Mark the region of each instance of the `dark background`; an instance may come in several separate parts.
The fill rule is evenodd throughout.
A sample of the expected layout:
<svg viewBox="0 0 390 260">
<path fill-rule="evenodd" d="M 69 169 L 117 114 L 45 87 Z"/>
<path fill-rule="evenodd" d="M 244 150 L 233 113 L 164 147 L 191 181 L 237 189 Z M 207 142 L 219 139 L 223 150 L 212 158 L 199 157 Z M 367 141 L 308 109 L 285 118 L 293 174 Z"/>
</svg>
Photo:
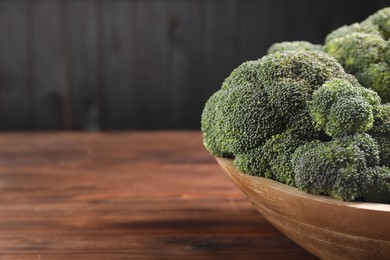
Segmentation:
<svg viewBox="0 0 390 260">
<path fill-rule="evenodd" d="M 244 61 L 261 57 L 273 42 L 293 40 L 306 40 L 321 44 L 326 34 L 341 25 L 360 21 L 377 10 L 390 4 L 384 0 L 242 0 L 135 0 L 131 1 L 77 0 L 62 1 L 58 0 L 1 0 L 0 5 L 0 130 L 59 130 L 166 129 L 198 129 L 200 125 L 200 115 L 206 99 L 220 87 L 222 81 L 234 68 Z"/>
</svg>

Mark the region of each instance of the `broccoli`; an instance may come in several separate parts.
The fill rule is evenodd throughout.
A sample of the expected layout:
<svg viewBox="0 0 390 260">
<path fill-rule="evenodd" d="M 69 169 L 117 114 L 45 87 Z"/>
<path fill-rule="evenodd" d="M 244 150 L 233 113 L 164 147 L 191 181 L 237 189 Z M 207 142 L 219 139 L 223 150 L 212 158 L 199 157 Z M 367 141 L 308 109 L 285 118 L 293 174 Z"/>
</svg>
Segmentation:
<svg viewBox="0 0 390 260">
<path fill-rule="evenodd" d="M 294 176 L 294 172 L 292 168 L 291 161 L 292 155 L 299 146 L 307 142 L 307 141 L 295 137 L 287 132 L 274 136 L 266 142 L 262 148 L 263 150 L 263 156 L 261 159 L 264 165 L 268 165 L 267 169 L 264 173 L 265 177 L 271 178 L 280 182 L 293 186 L 295 186 Z"/>
<path fill-rule="evenodd" d="M 390 102 L 390 7 L 380 10 L 360 23 L 356 23 L 342 26 L 331 32 L 327 35 L 323 46 L 304 41 L 285 42 L 275 43 L 269 47 L 267 54 L 287 50 L 299 50 L 303 51 L 314 50 L 323 51 L 333 56 L 343 66 L 347 73 L 352 73 L 364 87 L 369 88 L 377 92 L 383 102 Z"/>
<path fill-rule="evenodd" d="M 373 167 L 368 169 L 365 176 L 364 187 L 361 189 L 364 191 L 363 196 L 364 200 L 372 202 L 385 203 L 390 203 L 390 168 L 386 167 L 380 167 L 376 166 L 378 167 Z"/>
<path fill-rule="evenodd" d="M 267 139 L 281 131 L 282 126 L 279 115 L 273 110 L 265 92 L 259 91 L 255 88 L 247 87 L 234 87 L 227 89 L 222 89 L 214 94 L 206 103 L 202 116 L 202 128 L 205 147 L 214 155 L 226 157 L 231 157 L 236 154 L 245 152 L 260 145 Z"/>
<path fill-rule="evenodd" d="M 265 177 L 269 167 L 265 161 L 263 159 L 263 149 L 262 145 L 252 149 L 244 153 L 237 154 L 234 160 L 234 163 L 237 168 L 246 173 L 250 175 L 256 176 L 260 176 Z"/>
<path fill-rule="evenodd" d="M 349 73 L 355 73 L 366 68 L 371 64 L 381 62 L 387 49 L 387 45 L 386 41 L 382 38 L 378 36 L 373 34 L 359 33 L 352 33 L 340 38 L 336 38 L 333 40 L 328 42 L 324 47 L 324 51 L 336 58 L 345 69 Z"/>
<path fill-rule="evenodd" d="M 380 108 L 380 98 L 376 93 L 370 90 L 360 87 L 353 86 L 350 82 L 342 79 L 336 79 L 325 82 L 321 88 L 314 92 L 312 100 L 309 103 L 309 111 L 315 122 L 318 129 L 323 130 L 330 136 L 335 137 L 350 135 L 357 132 L 365 132 L 373 126 L 374 118 Z"/>
<path fill-rule="evenodd" d="M 379 165 L 384 166 L 390 167 L 390 104 L 382 105 L 382 109 L 374 123 L 372 129 L 368 132 L 377 142 L 379 146 L 380 155 L 380 161 Z"/>
<path fill-rule="evenodd" d="M 317 89 L 326 81 L 335 77 L 351 80 L 334 58 L 320 52 L 300 52 L 290 51 L 288 52 L 280 52 L 266 56 L 261 59 L 244 63 L 232 72 L 230 76 L 224 81 L 222 88 L 207 101 L 202 116 L 202 130 L 204 137 L 204 145 L 211 153 L 217 156 L 233 157 L 264 144 L 266 140 L 289 129 L 292 134 L 303 139 L 310 139 L 318 137 L 319 133 L 314 127 L 307 109 L 307 103 L 313 92 Z"/>
<path fill-rule="evenodd" d="M 356 77 L 364 84 L 365 84 L 378 93 L 384 101 L 389 102 L 390 100 L 390 67 L 389 63 L 385 62 L 381 62 L 377 63 L 371 64 L 368 67 L 355 73 Z"/>
<path fill-rule="evenodd" d="M 313 44 L 309 42 L 305 41 L 294 41 L 292 42 L 285 42 L 275 43 L 268 48 L 267 54 L 276 53 L 274 52 L 283 51 L 287 51 L 291 50 L 300 51 L 306 51 L 304 50 L 311 51 L 309 50 L 316 51 L 321 51 L 322 49 L 322 45 L 317 44 Z"/>
<path fill-rule="evenodd" d="M 360 184 L 363 180 L 364 173 L 367 169 L 364 158 L 364 153 L 357 146 L 345 144 L 339 147 L 339 142 L 321 142 L 317 140 L 305 144 L 297 148 L 293 155 L 291 160 L 293 169 L 295 174 L 295 183 L 298 188 L 313 194 L 323 194 L 332 196 L 339 199 L 349 201 L 362 196 Z"/>
<path fill-rule="evenodd" d="M 366 177 L 369 167 L 377 165 L 379 161 L 379 150 L 378 145 L 374 139 L 368 134 L 357 134 L 350 136 L 341 138 L 337 138 L 329 142 L 321 142 L 317 140 L 305 144 L 297 148 L 292 156 L 291 162 L 295 173 L 295 178 L 296 186 L 300 189 L 315 194 L 326 194 L 342 200 L 348 201 L 364 197 L 366 181 Z"/>
<path fill-rule="evenodd" d="M 377 26 L 375 26 L 371 23 L 367 22 L 368 23 L 355 23 L 348 26 L 346 25 L 340 27 L 328 34 L 325 39 L 325 44 L 337 38 L 341 38 L 349 34 L 354 33 L 362 33 L 373 34 L 381 37 L 382 36 L 379 31 Z"/>
<path fill-rule="evenodd" d="M 379 161 L 379 150 L 377 142 L 368 134 L 355 134 L 355 135 L 333 140 L 329 142 L 321 142 L 317 140 L 307 143 L 297 148 L 292 156 L 291 162 L 295 176 L 295 184 L 300 189 L 315 194 L 325 194 L 342 200 L 349 201 L 356 199 L 360 199 L 373 202 L 390 203 L 390 168 L 377 166 Z"/>
<path fill-rule="evenodd" d="M 389 43 L 390 31 L 390 8 L 383 8 L 360 23 L 355 23 L 349 26 L 343 26 L 330 33 L 326 38 L 323 50 L 327 53 L 335 57 L 345 69 L 349 73 L 353 74 L 363 86 L 370 88 L 377 92 L 381 98 L 383 102 L 390 102 L 390 47 Z"/>
<path fill-rule="evenodd" d="M 358 199 L 377 202 L 385 202 L 389 200 L 385 195 L 389 188 L 390 136 L 390 105 L 382 105 L 377 93 L 361 86 L 355 77 L 345 72 L 341 65 L 331 56 L 319 51 L 277 51 L 257 60 L 245 62 L 233 71 L 224 81 L 220 90 L 210 97 L 206 103 L 201 118 L 204 145 L 209 152 L 215 156 L 232 158 L 238 169 L 250 175 L 267 177 L 311 193 L 329 195 L 339 199 L 348 201 Z"/>
<path fill-rule="evenodd" d="M 362 26 L 369 26 L 376 27 L 378 32 L 381 34 L 384 39 L 388 40 L 390 36 L 390 8 L 388 7 L 389 8 L 384 8 L 378 11 L 372 15 L 362 22 Z"/>
</svg>

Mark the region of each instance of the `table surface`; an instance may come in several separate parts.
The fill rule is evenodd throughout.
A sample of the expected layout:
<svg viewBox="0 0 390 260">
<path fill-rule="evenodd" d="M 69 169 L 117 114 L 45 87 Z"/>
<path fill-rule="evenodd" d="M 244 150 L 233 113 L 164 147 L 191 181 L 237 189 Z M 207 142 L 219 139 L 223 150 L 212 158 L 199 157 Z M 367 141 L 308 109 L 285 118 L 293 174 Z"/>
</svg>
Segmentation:
<svg viewBox="0 0 390 260">
<path fill-rule="evenodd" d="M 98 133 L 0 133 L 0 258 L 25 259 L 45 258 L 116 259 L 121 258 L 144 259 L 216 259 L 224 258 L 291 259 L 314 259 L 314 257 L 296 245 L 267 222 L 235 187 L 203 147 L 200 132 L 120 132 Z"/>
</svg>

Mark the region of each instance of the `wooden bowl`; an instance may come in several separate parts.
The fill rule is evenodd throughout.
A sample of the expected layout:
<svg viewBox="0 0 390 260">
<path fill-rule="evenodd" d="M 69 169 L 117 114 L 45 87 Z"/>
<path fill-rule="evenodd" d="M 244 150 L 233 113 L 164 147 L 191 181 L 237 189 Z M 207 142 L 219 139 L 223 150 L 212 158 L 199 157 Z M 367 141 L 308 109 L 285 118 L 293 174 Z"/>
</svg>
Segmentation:
<svg viewBox="0 0 390 260">
<path fill-rule="evenodd" d="M 386 204 L 359 202 L 344 202 L 327 197 L 308 194 L 290 186 L 265 178 L 246 175 L 238 170 L 231 159 L 216 158 L 217 161 L 238 188 L 246 195 L 263 217 L 288 237 L 308 251 L 322 259 L 390 259 L 390 205 Z"/>
</svg>

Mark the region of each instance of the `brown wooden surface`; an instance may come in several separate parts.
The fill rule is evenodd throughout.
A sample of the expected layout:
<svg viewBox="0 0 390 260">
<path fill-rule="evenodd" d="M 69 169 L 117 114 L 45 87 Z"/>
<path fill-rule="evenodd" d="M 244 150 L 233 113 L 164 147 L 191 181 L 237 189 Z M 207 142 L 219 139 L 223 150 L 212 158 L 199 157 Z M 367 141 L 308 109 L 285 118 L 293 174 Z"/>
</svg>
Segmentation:
<svg viewBox="0 0 390 260">
<path fill-rule="evenodd" d="M 108 259 L 126 258 L 139 259 L 186 259 L 193 258 L 232 259 L 313 259 L 311 255 L 296 245 L 267 222 L 232 184 L 227 176 L 203 147 L 200 132 L 133 132 L 129 133 L 4 133 L 0 135 L 0 259 L 7 259 L 46 259 L 68 258 L 91 259 L 103 258 Z"/>
</svg>

